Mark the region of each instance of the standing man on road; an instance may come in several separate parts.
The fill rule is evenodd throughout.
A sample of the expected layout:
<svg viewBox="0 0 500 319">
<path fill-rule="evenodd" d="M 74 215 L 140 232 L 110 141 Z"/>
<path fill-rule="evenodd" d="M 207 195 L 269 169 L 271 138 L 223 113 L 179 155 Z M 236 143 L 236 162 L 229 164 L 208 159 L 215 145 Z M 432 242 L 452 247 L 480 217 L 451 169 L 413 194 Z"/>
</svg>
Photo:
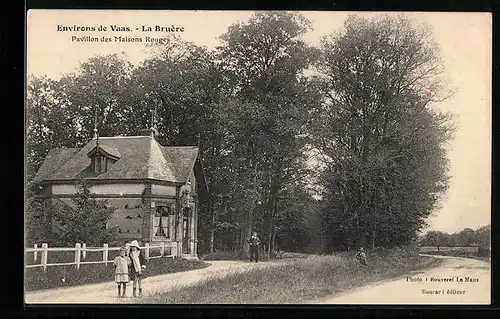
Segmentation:
<svg viewBox="0 0 500 319">
<path fill-rule="evenodd" d="M 250 245 L 250 261 L 252 262 L 254 259 L 256 263 L 257 261 L 258 263 L 259 252 L 260 240 L 256 232 L 253 232 L 253 234 L 249 240 L 248 241 Z"/>
</svg>

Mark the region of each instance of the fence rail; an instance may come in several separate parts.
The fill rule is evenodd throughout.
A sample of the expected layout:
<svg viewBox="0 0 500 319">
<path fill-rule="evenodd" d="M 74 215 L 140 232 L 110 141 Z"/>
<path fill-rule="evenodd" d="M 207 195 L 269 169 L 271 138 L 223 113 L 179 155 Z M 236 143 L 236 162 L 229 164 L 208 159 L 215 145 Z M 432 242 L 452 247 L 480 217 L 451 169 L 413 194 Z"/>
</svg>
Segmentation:
<svg viewBox="0 0 500 319">
<path fill-rule="evenodd" d="M 110 251 L 119 251 L 121 247 L 108 247 L 108 244 L 104 244 L 103 247 L 86 247 L 86 244 L 77 243 L 74 248 L 72 247 L 55 247 L 49 248 L 47 243 L 43 243 L 40 248 L 36 243 L 32 248 L 26 248 L 24 253 L 33 253 L 33 260 L 35 264 L 26 265 L 25 268 L 33 268 L 42 267 L 45 272 L 47 267 L 56 266 L 61 266 L 74 265 L 78 270 L 82 264 L 106 264 L 114 262 L 108 258 Z M 174 258 L 178 256 L 177 251 L 177 243 L 168 243 L 162 242 L 157 245 L 152 246 L 148 243 L 139 248 L 144 251 L 146 260 L 160 258 Z M 50 252 L 74 252 L 74 261 L 70 262 L 48 263 L 48 256 Z M 85 261 L 87 252 L 102 252 L 102 260 L 94 261 Z M 160 255 L 152 256 L 150 253 L 152 249 L 160 249 Z M 165 255 L 165 249 L 170 249 L 169 253 Z M 125 248 L 129 249 L 129 244 L 127 244 Z M 35 263 L 39 260 L 40 258 L 40 263 Z"/>
</svg>

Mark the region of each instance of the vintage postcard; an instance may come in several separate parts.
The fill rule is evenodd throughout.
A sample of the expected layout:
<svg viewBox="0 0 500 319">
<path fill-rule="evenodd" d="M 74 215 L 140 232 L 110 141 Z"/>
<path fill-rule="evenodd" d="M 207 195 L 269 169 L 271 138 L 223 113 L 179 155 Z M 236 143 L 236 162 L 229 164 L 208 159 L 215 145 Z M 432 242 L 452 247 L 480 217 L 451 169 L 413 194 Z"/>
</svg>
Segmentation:
<svg viewBox="0 0 500 319">
<path fill-rule="evenodd" d="M 400 304 L 416 305 L 490 304 L 492 18 L 490 13 L 418 12 L 87 10 L 31 10 L 27 11 L 26 72 L 25 302 L 29 304 L 51 303 L 166 304 Z"/>
</svg>

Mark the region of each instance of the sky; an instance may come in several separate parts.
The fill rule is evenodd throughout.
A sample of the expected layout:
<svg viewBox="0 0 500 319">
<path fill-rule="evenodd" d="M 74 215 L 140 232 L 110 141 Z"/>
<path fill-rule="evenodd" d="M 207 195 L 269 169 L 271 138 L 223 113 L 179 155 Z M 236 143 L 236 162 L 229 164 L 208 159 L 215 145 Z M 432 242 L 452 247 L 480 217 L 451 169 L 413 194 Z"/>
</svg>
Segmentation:
<svg viewBox="0 0 500 319">
<path fill-rule="evenodd" d="M 447 232 L 457 232 L 467 227 L 474 229 L 490 223 L 491 217 L 491 111 L 492 19 L 490 13 L 420 12 L 406 12 L 405 15 L 417 22 L 425 22 L 431 25 L 434 37 L 440 48 L 447 76 L 456 93 L 450 100 L 432 106 L 444 111 L 454 113 L 457 131 L 449 146 L 450 174 L 450 184 L 446 196 L 429 219 L 429 230 L 439 230 Z M 166 27 L 183 27 L 184 31 L 175 33 L 185 40 L 211 48 L 218 44 L 218 36 L 225 32 L 231 24 L 247 21 L 253 12 L 247 11 L 209 11 L 91 10 L 29 10 L 27 22 L 27 75 L 44 75 L 57 80 L 61 75 L 76 71 L 80 63 L 95 55 L 118 53 L 133 64 L 138 64 L 148 56 L 144 43 L 102 42 L 77 42 L 71 38 L 114 36 L 141 37 L 162 37 L 162 33 L 153 31 L 156 25 Z M 369 17 L 381 12 L 300 12 L 312 22 L 313 30 L 304 36 L 304 40 L 312 45 L 317 45 L 323 35 L 340 30 L 349 13 Z M 57 31 L 64 27 L 95 27 L 97 31 Z M 131 28 L 131 32 L 110 31 L 112 25 Z M 152 28 L 153 32 L 141 32 L 143 26 Z M 100 25 L 107 27 L 107 31 L 98 31 Z M 387 14 L 400 14 L 395 12 Z"/>
</svg>

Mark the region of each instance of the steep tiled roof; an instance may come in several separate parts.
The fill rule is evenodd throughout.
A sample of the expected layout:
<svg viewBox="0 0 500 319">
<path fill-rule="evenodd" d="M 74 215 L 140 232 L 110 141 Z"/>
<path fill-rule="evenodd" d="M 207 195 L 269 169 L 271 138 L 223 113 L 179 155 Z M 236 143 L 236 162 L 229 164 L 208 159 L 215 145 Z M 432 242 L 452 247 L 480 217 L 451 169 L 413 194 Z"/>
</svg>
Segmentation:
<svg viewBox="0 0 500 319">
<path fill-rule="evenodd" d="M 80 149 L 58 149 L 50 151 L 36 176 L 35 180 L 40 181 L 63 180 L 74 180 L 83 177 L 100 180 L 107 179 L 151 179 L 182 183 L 186 182 L 198 156 L 198 148 L 193 146 L 179 147 L 163 147 L 154 138 L 147 136 L 121 136 L 119 137 L 99 137 L 99 144 L 106 151 L 112 152 L 120 157 L 106 172 L 96 176 L 92 175 L 90 166 L 91 160 L 87 155 L 96 145 L 96 139 L 92 140 Z"/>
<path fill-rule="evenodd" d="M 161 149 L 163 156 L 167 162 L 177 164 L 172 166 L 172 173 L 180 182 L 185 183 L 189 177 L 189 175 L 194 165 L 198 155 L 198 148 L 193 146 L 162 147 L 162 145 Z"/>
<path fill-rule="evenodd" d="M 56 148 L 50 150 L 44 160 L 44 161 L 39 169 L 35 178 L 35 181 L 39 181 L 47 176 L 52 173 L 63 164 L 70 158 L 80 150 L 77 148 Z"/>
</svg>

